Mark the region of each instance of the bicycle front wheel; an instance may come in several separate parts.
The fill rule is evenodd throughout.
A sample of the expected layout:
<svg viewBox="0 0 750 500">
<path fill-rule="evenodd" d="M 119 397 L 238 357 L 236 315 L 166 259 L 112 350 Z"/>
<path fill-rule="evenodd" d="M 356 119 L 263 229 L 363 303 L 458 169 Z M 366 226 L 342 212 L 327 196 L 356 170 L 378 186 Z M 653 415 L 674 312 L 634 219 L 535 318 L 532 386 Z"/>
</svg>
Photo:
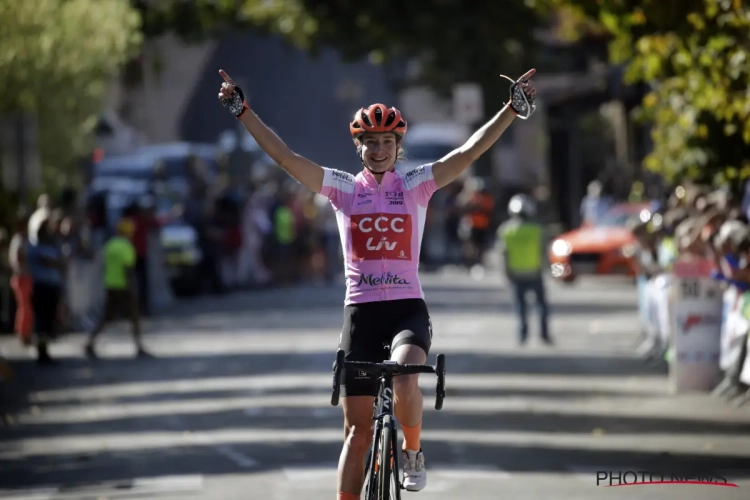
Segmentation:
<svg viewBox="0 0 750 500">
<path fill-rule="evenodd" d="M 398 476 L 398 457 L 395 456 L 396 451 L 394 445 L 396 438 L 395 422 L 392 416 L 386 415 L 383 419 L 383 424 L 380 439 L 380 450 L 379 454 L 380 464 L 379 471 L 380 475 L 379 480 L 379 486 L 380 500 L 400 500 L 400 482 Z"/>
</svg>

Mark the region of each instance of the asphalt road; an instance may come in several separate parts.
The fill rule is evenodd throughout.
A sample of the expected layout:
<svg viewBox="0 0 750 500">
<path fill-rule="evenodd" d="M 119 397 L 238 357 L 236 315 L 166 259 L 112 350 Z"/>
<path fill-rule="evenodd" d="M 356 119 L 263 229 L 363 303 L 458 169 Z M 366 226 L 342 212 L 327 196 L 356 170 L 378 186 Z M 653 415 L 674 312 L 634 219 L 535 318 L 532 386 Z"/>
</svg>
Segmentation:
<svg viewBox="0 0 750 500">
<path fill-rule="evenodd" d="M 331 500 L 335 498 L 335 465 L 343 437 L 341 409 L 330 407 L 330 370 L 341 324 L 342 287 L 307 287 L 199 299 L 178 305 L 169 315 L 148 322 L 148 342 L 158 359 L 136 361 L 125 326 L 117 325 L 102 340 L 102 359 L 92 363 L 82 357 L 83 337 L 72 335 L 55 344 L 51 352 L 62 360 L 60 367 L 38 369 L 12 338 L 2 338 L 0 348 L 16 365 L 19 379 L 2 390 L 5 425 L 0 428 L 0 498 L 47 500 L 76 499 L 197 499 Z M 426 406 L 423 441 L 429 474 L 428 487 L 420 494 L 404 493 L 404 500 L 520 498 L 526 500 L 616 498 L 702 499 L 748 498 L 750 487 L 750 414 L 703 395 L 669 396 L 665 366 L 650 366 L 636 358 L 635 289 L 619 280 L 591 280 L 570 288 L 550 287 L 556 347 L 545 347 L 535 339 L 525 348 L 515 346 L 515 326 L 508 295 L 497 276 L 475 281 L 461 273 L 451 271 L 423 277 L 434 324 L 434 352 L 447 354 L 447 396 L 443 411 L 433 411 L 434 379 L 423 376 Z M 653 471 L 681 475 L 722 475 L 740 488 L 691 485 L 658 485 L 609 488 L 597 485 L 597 471 Z"/>
</svg>

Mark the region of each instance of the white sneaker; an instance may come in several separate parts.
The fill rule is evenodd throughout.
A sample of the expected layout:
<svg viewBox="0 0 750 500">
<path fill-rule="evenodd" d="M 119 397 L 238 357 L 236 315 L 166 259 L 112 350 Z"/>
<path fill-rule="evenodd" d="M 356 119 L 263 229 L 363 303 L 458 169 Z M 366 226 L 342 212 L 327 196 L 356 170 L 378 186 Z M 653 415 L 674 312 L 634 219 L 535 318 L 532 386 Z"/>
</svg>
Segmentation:
<svg viewBox="0 0 750 500">
<path fill-rule="evenodd" d="M 424 459 L 424 455 L 422 450 L 418 451 L 402 450 L 403 472 L 403 487 L 408 491 L 416 492 L 422 490 L 426 485 L 426 473 Z"/>
</svg>

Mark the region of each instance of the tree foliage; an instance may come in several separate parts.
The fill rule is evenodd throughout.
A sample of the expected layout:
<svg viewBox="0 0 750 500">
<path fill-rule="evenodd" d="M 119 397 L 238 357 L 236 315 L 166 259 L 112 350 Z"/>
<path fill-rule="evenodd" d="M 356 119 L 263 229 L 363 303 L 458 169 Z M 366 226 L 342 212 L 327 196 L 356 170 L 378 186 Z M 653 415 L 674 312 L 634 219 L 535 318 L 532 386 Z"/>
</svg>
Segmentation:
<svg viewBox="0 0 750 500">
<path fill-rule="evenodd" d="M 609 49 L 612 63 L 627 63 L 626 82 L 647 82 L 652 89 L 644 99 L 640 111 L 642 117 L 652 123 L 653 152 L 644 160 L 647 167 L 671 178 L 688 178 L 701 181 L 736 180 L 750 176 L 750 14 L 750 9 L 740 0 L 552 0 L 552 4 L 560 5 L 589 19 L 598 20 L 613 36 Z"/>
<path fill-rule="evenodd" d="M 533 52 L 532 32 L 553 17 L 561 35 L 574 37 L 583 33 L 611 34 L 610 57 L 613 64 L 626 64 L 626 83 L 645 82 L 651 89 L 639 110 L 640 116 L 651 123 L 654 149 L 645 161 L 647 167 L 670 178 L 681 177 L 712 181 L 717 174 L 729 179 L 750 176 L 750 68 L 747 57 L 750 46 L 750 9 L 739 0 L 506 0 L 479 3 L 462 0 L 432 0 L 420 3 L 391 0 L 354 3 L 343 0 L 198 0 L 190 2 L 171 0 L 154 2 L 134 1 L 143 14 L 145 36 L 156 36 L 170 30 L 189 40 L 212 36 L 226 27 L 251 27 L 278 34 L 313 53 L 327 45 L 338 49 L 347 60 L 368 56 L 374 62 L 415 59 L 421 63 L 420 80 L 441 91 L 458 81 L 477 81 L 485 85 L 487 106 L 492 109 L 507 96 L 497 73 L 515 74 L 523 70 Z"/>
<path fill-rule="evenodd" d="M 527 69 L 535 48 L 533 30 L 540 25 L 540 12 L 528 5 L 531 0 L 496 0 L 489 2 L 474 2 L 463 0 L 427 0 L 419 2 L 399 0 L 380 0 L 372 2 L 353 2 L 345 0 L 268 0 L 206 1 L 184 2 L 163 0 L 155 3 L 138 2 L 144 13 L 146 33 L 151 37 L 171 30 L 190 40 L 213 35 L 225 27 L 248 28 L 276 34 L 315 55 L 324 47 L 336 48 L 344 60 L 353 61 L 367 57 L 371 62 L 383 64 L 393 85 L 426 85 L 445 96 L 449 95 L 452 85 L 461 82 L 478 82 L 484 89 L 484 107 L 487 115 L 494 114 L 508 98 L 509 82 L 499 77 L 500 73 L 519 76 Z M 489 169 L 490 156 L 486 155 L 479 161 L 479 168 Z M 403 71 L 407 63 L 417 62 L 416 71 Z"/>
<path fill-rule="evenodd" d="M 406 2 L 402 0 L 380 0 L 376 2 L 351 2 L 344 0 L 246 0 L 222 2 L 201 1 L 187 2 L 165 0 L 153 3 L 136 1 L 144 16 L 144 34 L 154 36 L 171 31 L 189 40 L 201 39 L 229 26 L 236 28 L 250 27 L 277 34 L 314 54 L 324 47 L 332 47 L 338 50 L 347 61 L 367 57 L 376 63 L 417 58 L 421 63 L 420 80 L 444 91 L 453 83 L 464 80 L 484 82 L 502 89 L 502 99 L 507 98 L 505 83 L 498 78 L 499 73 L 514 74 L 525 70 L 520 61 L 529 56 L 533 42 L 532 31 L 539 23 L 539 13 L 520 0 L 497 0 L 493 2 L 474 3 L 463 0 L 435 0 L 420 2 Z"/>
<path fill-rule="evenodd" d="M 84 151 L 101 110 L 105 93 L 120 67 L 134 52 L 140 41 L 140 21 L 137 11 L 125 0 L 36 0 L 32 2 L 13 0 L 0 0 L 0 39 L 2 43 L 0 54 L 0 115 L 7 116 L 17 113 L 31 113 L 37 115 L 39 126 L 39 140 L 42 162 L 47 172 L 58 171 L 72 162 L 76 155 Z"/>
<path fill-rule="evenodd" d="M 522 60 L 528 58 L 533 42 L 533 30 L 539 23 L 537 13 L 520 1 L 468 2 L 460 0 L 436 0 L 425 2 L 386 1 L 355 3 L 338 0 L 302 0 L 306 10 L 316 19 L 318 26 L 317 43 L 335 46 L 347 57 L 354 59 L 368 54 L 374 61 L 383 61 L 391 58 L 416 59 L 421 63 L 421 79 L 432 86 L 443 90 L 458 81 L 476 81 L 503 89 L 502 98 L 507 98 L 505 86 L 498 77 L 499 73 L 514 74 L 524 70 Z"/>
</svg>

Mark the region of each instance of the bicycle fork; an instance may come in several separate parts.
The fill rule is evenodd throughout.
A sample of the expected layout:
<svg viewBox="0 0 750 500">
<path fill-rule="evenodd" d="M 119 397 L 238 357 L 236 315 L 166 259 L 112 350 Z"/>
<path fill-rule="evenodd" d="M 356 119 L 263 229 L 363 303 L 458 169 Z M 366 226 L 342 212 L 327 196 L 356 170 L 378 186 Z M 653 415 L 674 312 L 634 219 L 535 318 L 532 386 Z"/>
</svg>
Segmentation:
<svg viewBox="0 0 750 500">
<path fill-rule="evenodd" d="M 388 438 L 391 442 L 390 449 L 391 458 L 388 472 L 396 482 L 395 487 L 396 497 L 390 500 L 400 500 L 400 491 L 402 487 L 402 478 L 400 474 L 400 467 L 397 443 L 398 437 L 396 421 L 393 411 L 393 392 L 391 380 L 381 380 L 381 389 L 378 393 L 373 407 L 374 437 L 368 463 L 373 465 L 374 474 L 369 475 L 367 492 L 377 491 L 378 486 L 374 482 L 377 477 L 380 467 L 380 451 L 382 447 L 381 440 L 385 426 L 389 426 Z"/>
</svg>

